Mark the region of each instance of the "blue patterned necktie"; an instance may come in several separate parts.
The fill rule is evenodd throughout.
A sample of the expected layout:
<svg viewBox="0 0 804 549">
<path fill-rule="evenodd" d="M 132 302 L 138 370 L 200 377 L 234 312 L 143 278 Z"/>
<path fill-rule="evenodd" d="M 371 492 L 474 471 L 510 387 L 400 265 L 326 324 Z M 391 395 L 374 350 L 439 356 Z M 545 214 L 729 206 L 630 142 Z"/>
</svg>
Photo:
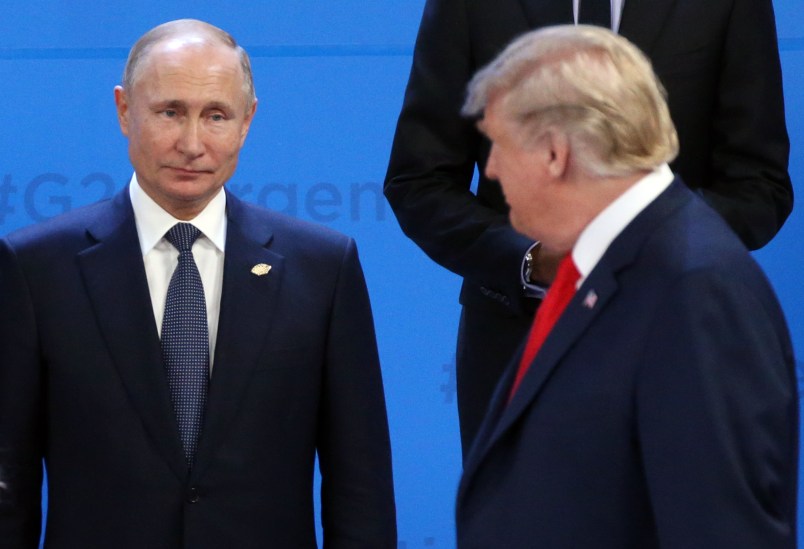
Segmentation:
<svg viewBox="0 0 804 549">
<path fill-rule="evenodd" d="M 162 354 L 167 372 L 170 394 L 188 467 L 192 466 L 202 425 L 206 401 L 209 375 L 209 351 L 207 314 L 202 281 L 191 251 L 194 242 L 200 234 L 200 230 L 188 223 L 177 223 L 167 233 L 165 237 L 179 252 L 178 264 L 171 278 L 167 293 L 161 335 Z"/>
<path fill-rule="evenodd" d="M 610 0 L 581 0 L 579 5 L 578 24 L 584 24 L 595 25 L 610 29 L 612 28 L 611 8 L 611 4 Z"/>
</svg>

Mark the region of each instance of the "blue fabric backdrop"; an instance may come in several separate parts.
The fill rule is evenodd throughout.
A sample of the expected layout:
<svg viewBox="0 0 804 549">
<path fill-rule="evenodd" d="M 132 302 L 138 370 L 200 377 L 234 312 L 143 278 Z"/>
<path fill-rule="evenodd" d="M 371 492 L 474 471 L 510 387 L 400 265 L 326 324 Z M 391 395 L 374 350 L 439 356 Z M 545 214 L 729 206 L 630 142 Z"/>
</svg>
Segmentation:
<svg viewBox="0 0 804 549">
<path fill-rule="evenodd" d="M 408 71 L 423 0 L 274 0 L 270 2 L 157 1 L 107 2 L 80 0 L 74 2 L 5 0 L 0 31 L 0 235 L 112 194 L 128 182 L 131 170 L 115 116 L 112 89 L 118 82 L 128 48 L 145 30 L 167 20 L 189 16 L 207 20 L 231 32 L 251 53 L 259 101 L 258 113 L 230 189 L 246 199 L 339 229 L 357 238 L 373 302 L 387 394 L 397 490 L 400 549 L 454 547 L 453 500 L 461 467 L 455 401 L 454 342 L 459 311 L 457 303 L 458 279 L 431 262 L 403 236 L 381 194 L 382 180 Z M 801 192 L 804 175 L 804 12 L 800 0 L 776 0 L 776 8 L 785 85 L 787 114 L 792 143 L 791 170 L 796 191 Z M 804 353 L 804 292 L 799 288 L 804 262 L 800 241 L 804 233 L 804 214 L 798 206 L 776 240 L 755 255 L 768 273 L 784 305 L 799 355 Z"/>
</svg>

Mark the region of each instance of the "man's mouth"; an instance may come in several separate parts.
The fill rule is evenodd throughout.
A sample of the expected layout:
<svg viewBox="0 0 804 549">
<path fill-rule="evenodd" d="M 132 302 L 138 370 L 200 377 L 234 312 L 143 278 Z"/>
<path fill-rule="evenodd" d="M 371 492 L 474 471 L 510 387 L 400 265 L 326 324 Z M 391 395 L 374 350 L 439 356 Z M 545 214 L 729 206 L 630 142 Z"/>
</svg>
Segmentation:
<svg viewBox="0 0 804 549">
<path fill-rule="evenodd" d="M 177 167 L 169 167 L 170 170 L 180 175 L 188 176 L 190 177 L 205 174 L 211 173 L 211 170 L 200 169 L 196 169 Z"/>
</svg>

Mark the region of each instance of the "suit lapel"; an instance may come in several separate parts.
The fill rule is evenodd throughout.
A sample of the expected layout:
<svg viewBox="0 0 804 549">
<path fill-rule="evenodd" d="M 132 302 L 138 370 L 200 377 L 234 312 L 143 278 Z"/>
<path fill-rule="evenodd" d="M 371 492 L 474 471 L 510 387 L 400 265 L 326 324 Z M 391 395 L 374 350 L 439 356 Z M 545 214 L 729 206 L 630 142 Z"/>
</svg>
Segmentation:
<svg viewBox="0 0 804 549">
<path fill-rule="evenodd" d="M 571 22 L 572 18 L 571 4 L 568 12 L 563 13 L 559 3 L 546 0 L 504 0 L 496 8 L 493 13 L 489 13 L 488 6 L 481 2 L 477 2 L 478 6 L 467 11 L 473 14 L 482 15 L 482 22 L 478 22 L 478 31 L 473 34 L 472 41 L 472 46 L 475 68 L 479 68 L 494 59 L 514 38 L 526 33 L 531 29 L 548 23 L 544 21 L 561 21 L 568 14 L 569 18 L 562 22 Z M 469 27 L 473 27 L 472 23 L 467 23 Z"/>
<path fill-rule="evenodd" d="M 632 221 L 614 241 L 572 299 L 535 357 L 512 400 L 508 403 L 508 396 L 522 352 L 522 348 L 513 360 L 498 386 L 486 417 L 467 460 L 459 492 L 459 502 L 484 458 L 519 418 L 528 410 L 549 381 L 549 377 L 561 363 L 578 340 L 616 294 L 619 286 L 617 280 L 620 273 L 634 262 L 646 239 L 662 221 L 690 199 L 692 194 L 678 178 L 662 194 Z"/>
<path fill-rule="evenodd" d="M 649 56 L 652 52 L 655 42 L 660 37 L 669 12 L 677 0 L 626 0 L 624 6 L 619 30 L 619 34 L 627 38 Z"/>
<path fill-rule="evenodd" d="M 524 348 L 524 344 L 513 359 L 495 392 L 487 417 L 484 421 L 468 459 L 464 476 L 470 478 L 482 459 L 528 408 L 545 386 L 552 372 L 560 366 L 560 362 L 616 293 L 618 286 L 611 270 L 596 268 L 574 296 L 539 350 L 512 399 L 508 401 L 510 391 Z M 594 304 L 590 308 L 587 296 L 594 292 Z"/>
<path fill-rule="evenodd" d="M 187 476 L 169 392 L 133 213 L 126 188 L 110 202 L 105 214 L 98 217 L 87 229 L 97 243 L 78 254 L 78 260 L 88 293 L 101 330 L 132 405 L 138 413 L 155 446 L 181 480 Z"/>
<path fill-rule="evenodd" d="M 618 287 L 613 271 L 604 266 L 597 268 L 578 290 L 544 342 L 517 391 L 507 406 L 490 439 L 490 444 L 494 444 L 498 439 L 525 410 L 540 392 L 552 373 L 559 365 L 562 358 L 567 354 L 593 321 L 605 308 L 610 299 L 616 294 Z M 594 296 L 594 305 L 590 306 L 588 296 Z"/>
<path fill-rule="evenodd" d="M 205 418 L 193 473 L 194 478 L 200 476 L 213 458 L 215 450 L 224 439 L 239 408 L 275 316 L 277 295 L 283 275 L 283 257 L 267 249 L 273 235 L 264 216 L 254 216 L 247 207 L 228 192 L 227 197 L 227 232 L 218 334 Z M 270 265 L 269 273 L 259 276 L 251 271 L 257 264 Z"/>
</svg>

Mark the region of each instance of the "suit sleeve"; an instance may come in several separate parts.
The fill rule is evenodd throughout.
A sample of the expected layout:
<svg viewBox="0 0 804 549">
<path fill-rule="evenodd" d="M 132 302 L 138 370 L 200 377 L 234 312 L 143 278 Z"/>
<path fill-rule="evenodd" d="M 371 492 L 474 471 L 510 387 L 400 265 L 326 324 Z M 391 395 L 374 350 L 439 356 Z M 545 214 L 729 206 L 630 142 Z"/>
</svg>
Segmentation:
<svg viewBox="0 0 804 549">
<path fill-rule="evenodd" d="M 789 141 L 785 121 L 781 68 L 773 8 L 770 0 L 736 0 L 733 5 L 723 47 L 717 97 L 713 117 L 712 182 L 698 182 L 705 185 L 701 192 L 708 203 L 723 216 L 750 250 L 766 245 L 780 229 L 791 211 L 793 204 L 793 191 L 788 171 Z"/>
<path fill-rule="evenodd" d="M 355 548 L 395 549 L 397 545 L 396 522 L 389 435 L 381 374 L 369 298 L 354 242 L 350 240 L 343 258 L 334 295 L 327 347 L 324 381 L 324 396 L 320 413 L 318 450 L 322 481 L 321 493 L 324 546 L 328 549 Z"/>
<path fill-rule="evenodd" d="M 33 310 L 30 294 L 14 253 L 4 238 L 0 243 L 0 538 L 3 546 L 17 549 L 38 547 L 41 527 L 41 504 L 43 439 L 41 381 L 41 368 Z"/>
<path fill-rule="evenodd" d="M 403 231 L 433 260 L 477 285 L 484 286 L 508 297 L 512 310 L 521 311 L 523 296 L 520 278 L 521 261 L 532 241 L 514 231 L 509 224 L 507 215 L 484 203 L 471 189 L 474 170 L 480 155 L 481 138 L 472 121 L 462 117 L 460 113 L 468 83 L 477 68 L 474 63 L 469 31 L 470 25 L 463 0 L 427 0 L 416 43 L 411 72 L 396 130 L 384 190 Z"/>
<path fill-rule="evenodd" d="M 637 386 L 638 437 L 660 546 L 669 549 L 719 549 L 787 548 L 795 546 L 798 407 L 791 346 L 786 325 L 766 284 L 747 286 L 738 282 L 739 276 L 698 273 L 684 279 L 666 296 L 646 347 L 647 351 Z"/>
</svg>

